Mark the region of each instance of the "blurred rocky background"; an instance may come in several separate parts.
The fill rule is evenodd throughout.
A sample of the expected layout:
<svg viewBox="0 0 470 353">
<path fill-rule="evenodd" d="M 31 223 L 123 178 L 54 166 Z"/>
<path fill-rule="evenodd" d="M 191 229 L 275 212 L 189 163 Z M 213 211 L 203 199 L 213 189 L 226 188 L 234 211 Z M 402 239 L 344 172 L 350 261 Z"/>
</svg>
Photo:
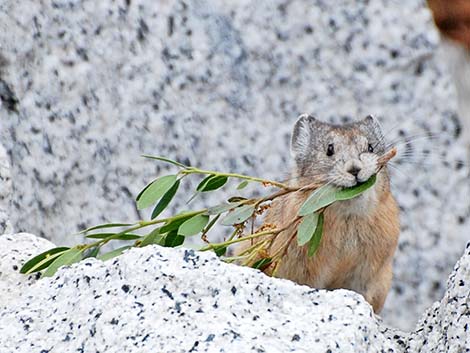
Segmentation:
<svg viewBox="0 0 470 353">
<path fill-rule="evenodd" d="M 457 90 L 458 104 L 459 113 L 464 129 L 463 134 L 468 147 L 470 148 L 470 0 L 456 0 L 452 1 L 440 0 L 428 0 L 429 7 L 431 8 L 435 22 L 443 36 L 440 54 L 450 71 Z"/>
<path fill-rule="evenodd" d="M 292 125 L 300 113 L 309 112 L 326 121 L 343 122 L 373 114 L 381 120 L 388 141 L 398 143 L 402 155 L 391 169 L 393 189 L 401 208 L 402 235 L 395 259 L 395 279 L 382 316 L 386 323 L 409 330 L 426 308 L 443 295 L 446 278 L 463 251 L 470 229 L 470 186 L 462 124 L 457 112 L 457 93 L 447 65 L 439 53 L 439 35 L 425 1 L 416 0 L 326 1 L 285 0 L 239 1 L 63 0 L 52 1 L 6 0 L 0 4 L 0 140 L 8 154 L 0 166 L 11 164 L 11 199 L 7 189 L 0 199 L 15 231 L 27 231 L 47 238 L 58 244 L 72 244 L 82 239 L 70 235 L 83 227 L 106 221 L 134 220 L 148 215 L 137 212 L 132 199 L 151 178 L 167 172 L 167 166 L 138 157 L 143 153 L 163 155 L 197 166 L 285 179 L 290 167 L 288 144 Z M 184 209 L 192 185 L 186 184 L 186 194 L 175 201 L 173 209 Z M 194 201 L 193 208 L 216 202 L 215 197 Z M 226 192 L 234 192 L 234 185 L 227 185 Z M 6 233 L 13 227 L 1 224 Z"/>
</svg>

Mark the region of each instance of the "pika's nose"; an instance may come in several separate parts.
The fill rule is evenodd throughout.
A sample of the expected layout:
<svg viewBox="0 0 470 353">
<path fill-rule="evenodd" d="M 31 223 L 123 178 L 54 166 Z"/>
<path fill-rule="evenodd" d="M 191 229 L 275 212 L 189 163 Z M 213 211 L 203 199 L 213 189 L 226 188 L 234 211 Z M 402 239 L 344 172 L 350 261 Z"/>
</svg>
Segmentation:
<svg viewBox="0 0 470 353">
<path fill-rule="evenodd" d="M 362 169 L 356 166 L 354 166 L 350 168 L 346 171 L 355 177 L 357 180 L 357 177 L 359 173 L 361 170 Z"/>
</svg>

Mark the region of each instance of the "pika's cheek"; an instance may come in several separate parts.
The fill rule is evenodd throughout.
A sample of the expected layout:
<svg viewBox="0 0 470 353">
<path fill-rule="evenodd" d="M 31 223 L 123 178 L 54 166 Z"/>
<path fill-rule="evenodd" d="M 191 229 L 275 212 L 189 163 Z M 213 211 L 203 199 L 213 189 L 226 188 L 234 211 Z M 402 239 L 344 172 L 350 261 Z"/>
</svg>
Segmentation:
<svg viewBox="0 0 470 353">
<path fill-rule="evenodd" d="M 378 164 L 378 157 L 374 154 L 369 153 L 361 155 L 360 159 L 362 163 L 362 169 L 360 173 L 358 175 L 359 181 L 363 182 L 370 178 L 371 176 L 377 172 Z"/>
<path fill-rule="evenodd" d="M 345 171 L 344 167 L 336 166 L 337 167 L 333 168 L 329 174 L 329 180 L 334 184 L 343 187 L 350 187 L 355 185 L 356 181 L 355 177 L 351 174 Z"/>
</svg>

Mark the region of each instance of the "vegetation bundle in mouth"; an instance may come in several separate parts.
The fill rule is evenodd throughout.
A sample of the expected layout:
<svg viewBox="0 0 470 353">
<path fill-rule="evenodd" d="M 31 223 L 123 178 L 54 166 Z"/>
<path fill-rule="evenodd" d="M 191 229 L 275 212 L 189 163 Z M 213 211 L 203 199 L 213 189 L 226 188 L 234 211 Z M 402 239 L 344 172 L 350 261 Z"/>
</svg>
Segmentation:
<svg viewBox="0 0 470 353">
<path fill-rule="evenodd" d="M 199 251 L 213 251 L 226 262 L 240 261 L 245 265 L 264 270 L 269 266 L 273 268 L 273 275 L 291 241 L 285 244 L 274 254 L 268 257 L 266 250 L 278 235 L 292 225 L 299 224 L 296 235 L 298 246 L 308 245 L 308 255 L 313 256 L 318 248 L 323 232 L 323 211 L 334 202 L 355 198 L 373 186 L 376 180 L 376 174 L 363 183 L 347 188 L 338 188 L 326 185 L 323 180 L 311 180 L 310 184 L 300 187 L 294 187 L 283 183 L 245 175 L 205 170 L 189 166 L 167 158 L 144 155 L 144 157 L 172 164 L 179 169 L 177 173 L 160 177 L 150 182 L 136 197 L 137 209 L 153 208 L 150 219 L 129 223 L 107 223 L 91 227 L 81 231 L 91 242 L 70 247 L 55 247 L 32 258 L 23 265 L 20 272 L 26 274 L 43 271 L 42 276 L 52 276 L 61 266 L 68 265 L 93 256 L 104 261 L 120 255 L 127 249 L 155 244 L 166 247 L 176 247 L 182 245 L 187 238 L 198 235 L 206 244 Z M 198 210 L 179 213 L 169 217 L 160 217 L 161 213 L 168 207 L 178 191 L 183 179 L 193 174 L 206 176 L 198 185 L 191 199 L 203 193 L 213 192 L 221 188 L 231 179 L 240 181 L 236 189 L 241 191 L 251 183 L 258 183 L 265 187 L 270 187 L 278 189 L 269 195 L 256 198 L 232 197 L 222 204 Z M 258 229 L 254 229 L 255 222 L 269 207 L 270 203 L 277 198 L 294 192 L 307 192 L 312 193 L 300 208 L 298 213 L 287 227 L 279 228 L 274 225 L 265 224 Z M 210 232 L 215 224 L 231 227 L 233 232 L 222 242 L 214 243 L 210 241 Z M 264 240 L 252 244 L 236 256 L 228 256 L 228 247 L 234 244 L 253 240 L 261 237 Z M 378 171 L 397 154 L 394 147 L 378 159 Z M 128 245 L 103 253 L 104 245 L 116 240 L 127 241 Z M 142 236 L 142 230 L 147 231 Z"/>
</svg>

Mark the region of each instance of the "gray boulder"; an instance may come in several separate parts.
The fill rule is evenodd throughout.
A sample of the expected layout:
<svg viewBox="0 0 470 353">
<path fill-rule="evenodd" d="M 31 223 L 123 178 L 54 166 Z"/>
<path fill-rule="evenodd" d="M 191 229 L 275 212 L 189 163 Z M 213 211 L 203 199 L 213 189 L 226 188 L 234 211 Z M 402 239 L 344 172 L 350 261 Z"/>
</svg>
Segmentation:
<svg viewBox="0 0 470 353">
<path fill-rule="evenodd" d="M 121 256 L 104 263 L 95 259 L 89 259 L 59 270 L 55 277 L 36 280 L 17 274 L 17 268 L 32 253 L 41 251 L 52 244 L 28 234 L 0 237 L 0 246 L 5 254 L 0 261 L 0 352 L 164 352 L 411 352 L 463 352 L 470 347 L 468 330 L 470 310 L 468 306 L 470 271 L 470 252 L 468 248 L 450 277 L 445 297 L 428 311 L 414 331 L 405 333 L 389 328 L 375 317 L 371 308 L 360 295 L 346 290 L 324 291 L 297 285 L 290 281 L 268 277 L 256 270 L 223 263 L 215 255 L 187 249 L 175 249 L 152 246 L 128 251 Z"/>
<path fill-rule="evenodd" d="M 419 315 L 445 292 L 444 282 L 469 238 L 470 224 L 468 208 L 469 183 L 459 120 L 456 114 L 456 98 L 449 76 L 435 54 L 440 41 L 424 0 L 394 1 L 386 0 L 356 1 L 334 0 L 187 1 L 3 0 L 0 13 L 0 139 L 11 157 L 13 197 L 10 213 L 14 230 L 32 232 L 62 245 L 76 242 L 79 238 L 67 236 L 84 227 L 106 221 L 128 221 L 148 216 L 135 210 L 133 198 L 150 179 L 168 172 L 168 167 L 139 157 L 143 152 L 164 155 L 199 166 L 281 179 L 289 169 L 288 135 L 298 114 L 309 112 L 324 120 L 339 122 L 374 114 L 382 121 L 388 140 L 398 143 L 400 157 L 391 169 L 393 189 L 401 208 L 402 235 L 395 261 L 393 288 L 384 310 L 384 320 L 402 328 L 412 328 Z M 185 184 L 181 195 L 173 205 L 173 210 L 184 208 L 192 183 Z M 194 202 L 194 208 L 215 204 L 226 196 L 221 194 Z M 413 141 L 410 147 L 403 143 L 405 138 Z"/>
<path fill-rule="evenodd" d="M 9 159 L 7 155 L 6 151 L 0 143 L 0 234 L 8 233 L 12 233 L 13 231 L 9 215 L 11 204 L 12 184 L 10 172 Z"/>
</svg>

